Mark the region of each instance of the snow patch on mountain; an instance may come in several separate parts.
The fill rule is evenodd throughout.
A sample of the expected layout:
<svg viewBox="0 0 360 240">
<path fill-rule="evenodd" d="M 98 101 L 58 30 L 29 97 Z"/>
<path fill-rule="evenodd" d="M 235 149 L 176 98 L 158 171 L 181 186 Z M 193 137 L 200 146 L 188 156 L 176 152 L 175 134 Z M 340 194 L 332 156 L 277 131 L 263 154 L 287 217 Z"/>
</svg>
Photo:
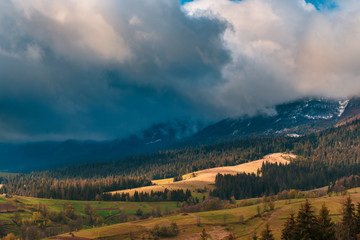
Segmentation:
<svg viewBox="0 0 360 240">
<path fill-rule="evenodd" d="M 162 139 L 157 139 L 157 140 L 146 143 L 147 145 L 157 143 L 162 141 Z"/>
<path fill-rule="evenodd" d="M 295 138 L 301 137 L 301 135 L 294 133 L 290 133 L 292 134 L 288 134 L 285 136 Z"/>
<path fill-rule="evenodd" d="M 339 103 L 338 113 L 339 111 L 338 116 L 339 117 L 341 117 L 345 110 L 349 102 L 348 98 L 347 100 L 340 100 Z"/>
<path fill-rule="evenodd" d="M 330 119 L 334 117 L 332 114 L 326 115 L 311 116 L 311 115 L 306 114 L 303 116 L 309 119 L 315 120 L 320 119 Z"/>
</svg>

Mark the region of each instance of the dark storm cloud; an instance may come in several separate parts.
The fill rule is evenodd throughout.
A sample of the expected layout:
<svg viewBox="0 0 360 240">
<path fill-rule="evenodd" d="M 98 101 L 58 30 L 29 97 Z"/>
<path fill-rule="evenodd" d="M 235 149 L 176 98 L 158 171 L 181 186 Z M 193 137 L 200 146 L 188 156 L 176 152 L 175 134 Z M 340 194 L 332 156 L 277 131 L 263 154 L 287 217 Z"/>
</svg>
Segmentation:
<svg viewBox="0 0 360 240">
<path fill-rule="evenodd" d="M 35 0 L 25 1 L 7 0 L 0 3 L 0 137 L 1 141 L 19 141 L 74 138 L 81 139 L 105 139 L 124 136 L 146 127 L 150 124 L 184 116 L 196 118 L 203 117 L 203 113 L 193 103 L 193 91 L 198 88 L 216 84 L 221 77 L 221 68 L 230 59 L 223 45 L 221 36 L 227 24 L 217 19 L 201 18 L 190 18 L 182 11 L 179 3 L 171 0 L 117 1 L 50 1 Z"/>
<path fill-rule="evenodd" d="M 105 139 L 124 136 L 146 127 L 150 124 L 178 118 L 191 118 L 205 121 L 260 113 L 276 114 L 270 106 L 306 96 L 347 97 L 360 93 L 360 31 L 360 2 L 356 0 L 333 0 L 331 5 L 316 0 L 317 9 L 310 3 L 300 0 L 245 0 L 241 1 L 219 0 L 197 0 L 188 2 L 182 6 L 179 1 L 171 0 L 25 0 L 2 0 L 0 4 L 0 141 L 18 141 L 73 138 L 82 139 Z"/>
</svg>

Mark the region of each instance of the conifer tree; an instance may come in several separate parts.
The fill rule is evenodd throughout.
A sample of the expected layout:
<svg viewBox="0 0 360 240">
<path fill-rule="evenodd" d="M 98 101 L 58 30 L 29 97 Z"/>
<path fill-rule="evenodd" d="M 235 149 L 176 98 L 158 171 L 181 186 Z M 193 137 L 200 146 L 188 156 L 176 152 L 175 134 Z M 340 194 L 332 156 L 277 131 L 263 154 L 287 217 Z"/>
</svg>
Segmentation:
<svg viewBox="0 0 360 240">
<path fill-rule="evenodd" d="M 228 237 L 226 238 L 229 240 L 236 240 L 237 238 L 235 234 L 236 233 L 230 233 Z"/>
<path fill-rule="evenodd" d="M 294 239 L 295 223 L 296 225 L 294 215 L 295 214 L 291 213 L 289 218 L 287 220 L 284 225 L 284 229 L 282 230 L 282 234 L 281 239 L 284 240 L 290 240 Z"/>
<path fill-rule="evenodd" d="M 253 233 L 252 240 L 257 240 L 258 239 L 256 231 Z"/>
<path fill-rule="evenodd" d="M 340 234 L 342 239 L 354 239 L 356 240 L 356 226 L 355 209 L 354 205 L 350 196 L 348 196 L 345 201 L 343 207 L 343 218 L 341 224 Z"/>
<path fill-rule="evenodd" d="M 311 208 L 311 205 L 308 200 L 306 200 L 304 205 L 300 208 L 296 219 L 296 223 L 295 227 L 294 232 L 295 239 L 318 239 L 319 235 L 319 227 L 317 218 L 314 216 L 313 211 Z"/>
<path fill-rule="evenodd" d="M 357 233 L 360 233 L 360 202 L 357 204 L 355 217 L 356 223 L 356 229 Z"/>
<path fill-rule="evenodd" d="M 207 240 L 208 238 L 208 234 L 206 232 L 205 228 L 203 228 L 202 233 L 200 235 L 200 239 L 203 240 Z"/>
<path fill-rule="evenodd" d="M 335 233 L 335 229 L 334 224 L 331 219 L 329 215 L 329 211 L 327 207 L 323 204 L 321 209 L 320 210 L 318 219 L 319 229 L 319 239 L 324 240 L 336 240 Z"/>
<path fill-rule="evenodd" d="M 261 238 L 259 239 L 264 240 L 274 240 L 274 238 L 271 230 L 270 229 L 269 224 L 267 223 L 264 230 L 263 231 L 261 235 Z"/>
</svg>

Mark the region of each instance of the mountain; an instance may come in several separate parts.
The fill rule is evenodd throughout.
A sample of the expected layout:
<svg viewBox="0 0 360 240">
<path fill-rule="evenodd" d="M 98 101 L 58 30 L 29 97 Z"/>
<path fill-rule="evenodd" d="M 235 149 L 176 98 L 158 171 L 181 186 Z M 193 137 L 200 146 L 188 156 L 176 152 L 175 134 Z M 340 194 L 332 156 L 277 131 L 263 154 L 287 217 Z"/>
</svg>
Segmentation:
<svg viewBox="0 0 360 240">
<path fill-rule="evenodd" d="M 0 171 L 9 172 L 25 172 L 55 168 L 60 167 L 87 162 L 109 160 L 122 158 L 131 155 L 135 155 L 153 152 L 169 148 L 173 146 L 182 139 L 192 136 L 196 132 L 203 127 L 202 123 L 198 122 L 174 120 L 159 124 L 154 125 L 137 135 L 133 135 L 123 139 L 117 139 L 109 141 L 83 141 L 69 140 L 62 142 L 34 142 L 17 144 L 15 143 L 0 143 Z"/>
<path fill-rule="evenodd" d="M 339 120 L 344 121 L 342 117 L 349 105 L 352 106 L 352 111 L 347 111 L 350 117 L 357 113 L 360 114 L 360 104 L 353 104 L 359 100 L 351 100 L 313 99 L 305 99 L 275 106 L 277 114 L 272 116 L 262 115 L 251 117 L 246 117 L 234 119 L 226 119 L 207 127 L 200 131 L 192 137 L 193 142 L 212 143 L 222 141 L 229 141 L 241 139 L 276 136 L 298 137 L 302 135 L 320 131 L 333 126 L 337 124 Z"/>
<path fill-rule="evenodd" d="M 275 106 L 276 114 L 271 116 L 263 115 L 233 119 L 226 119 L 204 127 L 204 124 L 196 122 L 175 120 L 153 125 L 139 134 L 130 136 L 127 138 L 101 142 L 68 140 L 63 142 L 41 142 L 17 144 L 4 143 L 0 144 L 0 171 L 15 172 L 24 172 L 61 167 L 88 162 L 119 159 L 129 156 L 155 152 L 161 150 L 181 148 L 243 139 L 278 136 L 298 137 L 305 134 L 316 132 L 335 126 L 344 124 L 360 117 L 360 98 L 354 98 L 349 100 L 313 99 L 304 99 Z"/>
</svg>

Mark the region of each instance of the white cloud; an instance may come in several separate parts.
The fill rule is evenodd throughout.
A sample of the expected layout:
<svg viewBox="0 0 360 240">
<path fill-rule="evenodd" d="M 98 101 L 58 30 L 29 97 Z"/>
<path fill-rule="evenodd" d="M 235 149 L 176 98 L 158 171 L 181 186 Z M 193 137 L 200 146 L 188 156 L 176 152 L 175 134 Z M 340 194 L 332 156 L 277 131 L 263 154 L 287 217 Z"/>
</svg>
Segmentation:
<svg viewBox="0 0 360 240">
<path fill-rule="evenodd" d="M 18 30 L 24 34 L 28 34 L 38 41 L 47 43 L 58 54 L 64 57 L 82 61 L 114 61 L 123 62 L 131 57 L 131 51 L 129 47 L 122 36 L 122 32 L 118 32 L 103 16 L 107 13 L 101 12 L 101 2 L 93 0 L 66 1 L 28 0 L 30 1 L 12 0 L 15 11 L 20 15 L 22 12 L 25 19 L 18 19 Z"/>
<path fill-rule="evenodd" d="M 337 10 L 317 11 L 314 6 L 303 1 L 269 0 L 247 0 L 239 1 L 217 0 L 197 0 L 184 6 L 190 16 L 204 16 L 223 18 L 231 25 L 224 35 L 225 46 L 230 50 L 232 57 L 232 62 L 223 68 L 223 76 L 227 81 L 218 88 L 214 90 L 216 97 L 213 104 L 224 110 L 234 114 L 249 113 L 270 105 L 309 95 L 318 95 L 330 97 L 344 97 L 360 94 L 360 78 L 358 64 L 360 56 L 360 31 L 360 5 L 358 1 L 339 1 Z"/>
</svg>

